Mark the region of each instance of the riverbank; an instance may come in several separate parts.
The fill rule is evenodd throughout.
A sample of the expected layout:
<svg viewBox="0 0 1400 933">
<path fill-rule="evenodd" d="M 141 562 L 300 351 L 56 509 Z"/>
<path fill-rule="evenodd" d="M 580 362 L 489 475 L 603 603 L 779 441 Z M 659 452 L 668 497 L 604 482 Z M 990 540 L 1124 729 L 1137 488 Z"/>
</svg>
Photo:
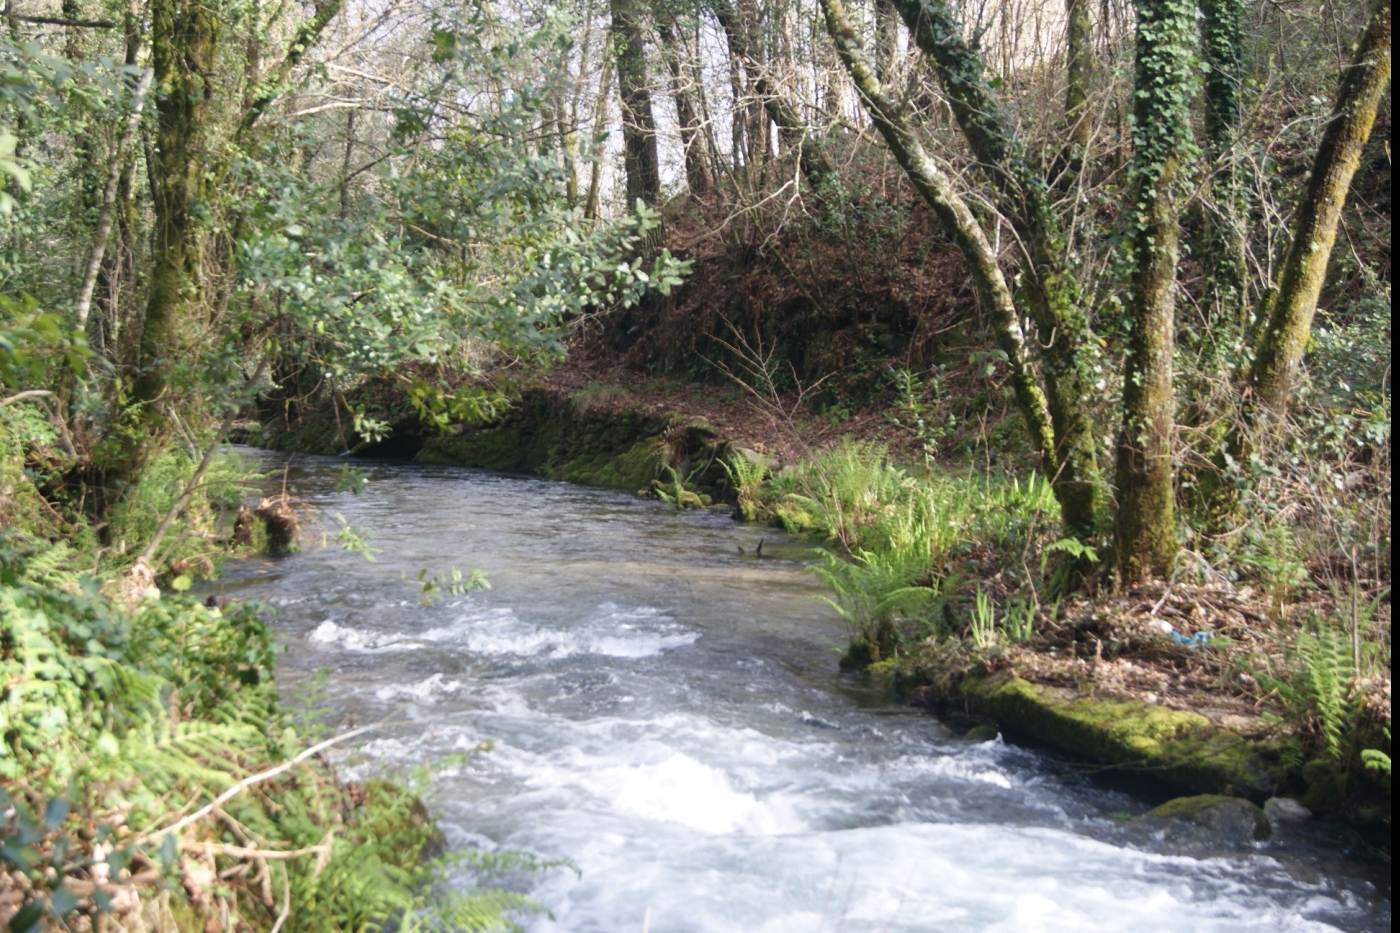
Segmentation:
<svg viewBox="0 0 1400 933">
<path fill-rule="evenodd" d="M 1346 672 L 1346 648 L 1317 621 L 1339 618 L 1347 607 L 1321 585 L 1279 585 L 1264 573 L 1248 579 L 1207 566 L 1155 585 L 1117 593 L 1106 578 L 1068 595 L 1058 590 L 1070 561 L 1096 558 L 1091 547 L 1058 538 L 1056 510 L 1043 482 L 1010 480 L 941 464 L 895 465 L 917 456 L 918 441 L 879 410 L 834 420 L 754 399 L 741 389 L 653 380 L 576 365 L 530 387 L 504 416 L 487 425 L 459 426 L 438 437 L 402 424 L 395 448 L 357 443 L 327 430 L 334 413 L 315 411 L 302 427 L 262 434 L 262 443 L 319 453 L 383 454 L 411 450 L 418 461 L 522 472 L 659 496 L 684 506 L 723 501 L 739 513 L 830 545 L 843 556 L 823 569 L 852 633 L 844 664 L 888 679 L 894 690 L 963 729 L 990 729 L 1075 755 L 1094 765 L 1147 776 L 1186 793 L 1237 795 L 1262 805 L 1274 797 L 1298 798 L 1315 813 L 1349 819 L 1379 846 L 1389 842 L 1389 774 L 1366 764 L 1361 752 L 1389 753 L 1390 677 L 1359 678 Z M 1388 605 L 1382 592 L 1368 622 L 1389 635 Z M 944 526 L 934 537 L 910 530 L 920 522 Z"/>
<path fill-rule="evenodd" d="M 36 484 L 33 465 L 52 455 L 41 420 L 0 408 L 0 833 L 0 928 L 16 931 L 116 929 L 136 931 L 283 930 L 316 933 L 405 920 L 414 910 L 477 920 L 530 909 L 523 901 L 466 888 L 445 898 L 441 891 L 443 838 L 407 778 L 345 777 L 333 755 L 368 732 L 329 733 L 304 698 L 285 699 L 277 673 L 278 645 L 264 605 L 190 596 L 197 579 L 212 579 L 223 556 L 250 556 L 231 531 L 239 504 L 259 480 L 234 456 L 197 475 L 196 451 L 170 449 L 112 517 L 112 541 L 104 547 L 81 513 L 61 513 Z"/>
</svg>

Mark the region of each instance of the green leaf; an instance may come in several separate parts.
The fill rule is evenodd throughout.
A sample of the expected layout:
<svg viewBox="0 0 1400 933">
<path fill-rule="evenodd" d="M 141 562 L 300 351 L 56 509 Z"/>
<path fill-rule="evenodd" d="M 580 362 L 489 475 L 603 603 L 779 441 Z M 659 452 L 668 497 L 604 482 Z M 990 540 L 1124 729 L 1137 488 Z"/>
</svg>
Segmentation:
<svg viewBox="0 0 1400 933">
<path fill-rule="evenodd" d="M 25 933 L 35 927 L 45 910 L 46 906 L 42 900 L 37 899 L 23 907 L 12 917 L 9 923 L 9 930 L 13 933 Z"/>
<path fill-rule="evenodd" d="M 51 830 L 57 829 L 67 818 L 71 810 L 71 803 L 65 798 L 59 797 L 50 801 L 46 808 L 44 820 L 47 828 Z"/>
<path fill-rule="evenodd" d="M 51 894 L 51 908 L 54 914 L 61 916 L 76 909 L 79 903 L 79 898 L 65 887 L 60 887 Z"/>
</svg>

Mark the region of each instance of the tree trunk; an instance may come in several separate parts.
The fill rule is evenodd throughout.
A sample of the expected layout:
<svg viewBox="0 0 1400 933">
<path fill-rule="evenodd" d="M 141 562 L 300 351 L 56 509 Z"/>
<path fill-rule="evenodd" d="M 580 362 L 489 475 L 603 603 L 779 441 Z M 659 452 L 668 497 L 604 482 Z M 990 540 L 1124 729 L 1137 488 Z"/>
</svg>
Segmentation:
<svg viewBox="0 0 1400 933">
<path fill-rule="evenodd" d="M 749 48 L 745 31 L 726 0 L 715 0 L 714 12 L 726 34 L 732 54 L 744 62 L 756 76 L 754 84 L 768 116 L 777 127 L 784 147 L 798 151 L 801 170 L 813 189 L 820 191 L 826 181 L 835 177 L 834 169 L 809 126 L 801 119 L 796 108 L 772 86 L 753 60 L 748 57 Z"/>
<path fill-rule="evenodd" d="M 200 265 L 203 228 L 198 218 L 205 187 L 205 153 L 218 57 L 218 17 L 212 9 L 196 0 L 152 0 L 150 9 L 152 57 L 158 117 L 154 161 L 151 168 L 154 222 L 145 317 L 138 342 L 139 366 L 120 425 L 112 431 L 119 448 L 107 469 L 109 478 L 120 484 L 132 478 L 167 435 L 168 420 L 163 414 L 186 343 L 184 336 L 194 327 L 201 302 L 202 282 Z"/>
<path fill-rule="evenodd" d="M 1081 160 L 1090 142 L 1091 129 L 1088 108 L 1093 69 L 1092 24 L 1089 12 L 1090 0 L 1066 0 L 1067 32 L 1066 38 L 1067 60 L 1067 79 L 1065 101 L 1065 113 L 1072 158 Z"/>
<path fill-rule="evenodd" d="M 938 167 L 908 125 L 904 112 L 884 91 L 839 0 L 822 0 L 827 26 L 843 65 L 851 76 L 878 131 L 920 195 L 928 203 L 969 264 L 983 308 L 990 314 L 999 347 L 1008 355 L 1016 398 L 1041 458 L 1041 469 L 1050 477 L 1058 471 L 1054 437 L 1045 397 L 1027 360 L 1023 333 L 1010 291 L 994 251 L 977 219 L 955 190 L 947 174 Z"/>
<path fill-rule="evenodd" d="M 584 217 L 589 220 L 596 220 L 598 216 L 601 179 L 602 155 L 607 134 L 608 114 L 608 101 L 613 76 L 615 55 L 605 47 L 602 59 L 602 67 L 595 102 L 589 155 L 591 159 L 589 187 L 585 198 Z"/>
<path fill-rule="evenodd" d="M 648 78 L 643 31 L 640 22 L 640 12 L 634 0 L 610 0 L 612 28 L 616 44 L 616 61 L 623 128 L 624 156 L 627 201 L 629 211 L 639 199 L 653 207 L 660 203 L 660 179 L 657 137 Z"/>
<path fill-rule="evenodd" d="M 1207 207 L 1204 244 L 1199 254 L 1205 268 L 1207 331 L 1214 331 L 1226 325 L 1243 329 L 1247 282 L 1245 224 L 1248 211 L 1236 148 L 1243 121 L 1242 87 L 1244 76 L 1244 0 L 1200 0 L 1202 44 L 1207 67 L 1205 90 L 1206 163 L 1216 167 L 1211 181 L 1213 203 Z"/>
<path fill-rule="evenodd" d="M 746 161 L 751 185 L 761 185 L 761 172 L 771 153 L 770 138 L 770 120 L 765 107 L 765 93 L 758 90 L 758 84 L 767 74 L 768 51 L 762 29 L 762 12 L 755 0 L 736 0 L 738 13 L 741 18 L 747 47 L 744 62 L 748 79 L 745 138 L 747 143 Z"/>
<path fill-rule="evenodd" d="M 707 168 L 706 138 L 701 131 L 702 123 L 696 104 L 694 90 L 699 87 L 696 71 L 690 60 L 684 37 L 673 18 L 663 6 L 657 8 L 658 32 L 664 47 L 664 56 L 671 75 L 672 92 L 676 108 L 679 134 L 681 139 L 687 183 L 692 196 L 703 201 L 712 193 L 712 185 Z"/>
<path fill-rule="evenodd" d="M 1173 387 L 1174 305 L 1179 239 L 1178 171 L 1191 140 L 1190 91 L 1193 74 L 1195 8 L 1185 0 L 1137 0 L 1138 19 L 1134 111 L 1131 214 L 1134 268 L 1132 278 L 1129 338 L 1124 372 L 1123 419 L 1117 446 L 1118 508 L 1115 527 L 1115 547 L 1121 579 L 1128 583 L 1169 573 L 1178 546 L 1175 533 L 1172 446 L 1175 400 Z"/>
<path fill-rule="evenodd" d="M 892 83 L 895 65 L 898 53 L 898 14 L 891 0 L 874 0 L 875 38 L 874 63 L 877 78 L 883 86 Z"/>
<path fill-rule="evenodd" d="M 1281 272 L 1268 323 L 1256 355 L 1252 376 L 1254 401 L 1266 418 L 1282 414 L 1310 336 L 1312 322 L 1350 184 L 1372 130 L 1391 72 L 1391 0 L 1375 0 L 1363 35 L 1351 63 L 1343 75 L 1331 119 L 1324 134 L 1294 222 L 1293 235 Z"/>
<path fill-rule="evenodd" d="M 1088 538 L 1096 531 L 1101 485 L 1093 420 L 1095 350 L 1079 287 L 1065 265 L 1066 242 L 1052 208 L 1049 190 L 1018 142 L 993 90 L 980 54 L 963 40 L 960 25 L 945 0 L 892 0 L 916 43 L 932 63 L 962 131 L 978 161 L 990 173 L 1004 213 L 1010 217 L 1028 256 L 1029 309 L 1040 334 L 1046 391 L 1060 465 L 1052 480 L 1067 530 L 1076 537 Z"/>
</svg>

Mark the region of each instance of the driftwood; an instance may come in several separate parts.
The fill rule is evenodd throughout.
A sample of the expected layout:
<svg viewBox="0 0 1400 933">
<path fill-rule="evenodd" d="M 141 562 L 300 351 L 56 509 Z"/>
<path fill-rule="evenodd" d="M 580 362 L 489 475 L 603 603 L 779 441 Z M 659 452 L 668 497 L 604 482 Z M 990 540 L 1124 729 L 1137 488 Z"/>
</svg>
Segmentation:
<svg viewBox="0 0 1400 933">
<path fill-rule="evenodd" d="M 281 553 L 296 550 L 299 532 L 299 524 L 296 513 L 285 494 L 262 499 L 253 511 L 254 515 L 263 521 L 267 536 L 267 548 L 270 553 Z"/>
</svg>

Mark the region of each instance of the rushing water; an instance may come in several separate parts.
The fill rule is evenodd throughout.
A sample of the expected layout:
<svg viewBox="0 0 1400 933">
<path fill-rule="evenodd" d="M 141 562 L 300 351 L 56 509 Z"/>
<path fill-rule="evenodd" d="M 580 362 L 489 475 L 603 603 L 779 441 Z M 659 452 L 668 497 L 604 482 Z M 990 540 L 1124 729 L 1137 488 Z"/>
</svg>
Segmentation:
<svg viewBox="0 0 1400 933">
<path fill-rule="evenodd" d="M 1389 930 L 1389 904 L 1364 881 L 1343 881 L 1304 848 L 1277 843 L 1208 859 L 1126 846 L 1111 818 L 1146 806 L 1000 741 L 977 743 L 953 737 L 931 717 L 894 705 L 879 691 L 835 669 L 845 630 L 804 565 L 810 551 L 768 530 L 735 524 L 721 511 L 683 513 L 620 493 L 457 469 L 371 463 L 371 483 L 360 496 L 335 492 L 340 462 L 311 459 L 296 462 L 288 476 L 334 534 L 336 512 L 369 534 L 378 562 L 331 548 L 228 568 L 222 587 L 230 595 L 261 598 L 279 609 L 275 625 L 287 649 L 280 676 L 292 689 L 320 669 L 340 723 L 391 723 L 368 739 L 359 756 L 401 773 L 420 763 L 445 763 L 428 798 L 454 844 L 569 858 L 578 868 L 530 873 L 519 883 L 554 915 L 529 921 L 531 931 L 836 933 L 840 931 L 1218 931 Z M 484 571 L 492 588 L 424 608 L 412 577 L 455 567 Z"/>
</svg>

